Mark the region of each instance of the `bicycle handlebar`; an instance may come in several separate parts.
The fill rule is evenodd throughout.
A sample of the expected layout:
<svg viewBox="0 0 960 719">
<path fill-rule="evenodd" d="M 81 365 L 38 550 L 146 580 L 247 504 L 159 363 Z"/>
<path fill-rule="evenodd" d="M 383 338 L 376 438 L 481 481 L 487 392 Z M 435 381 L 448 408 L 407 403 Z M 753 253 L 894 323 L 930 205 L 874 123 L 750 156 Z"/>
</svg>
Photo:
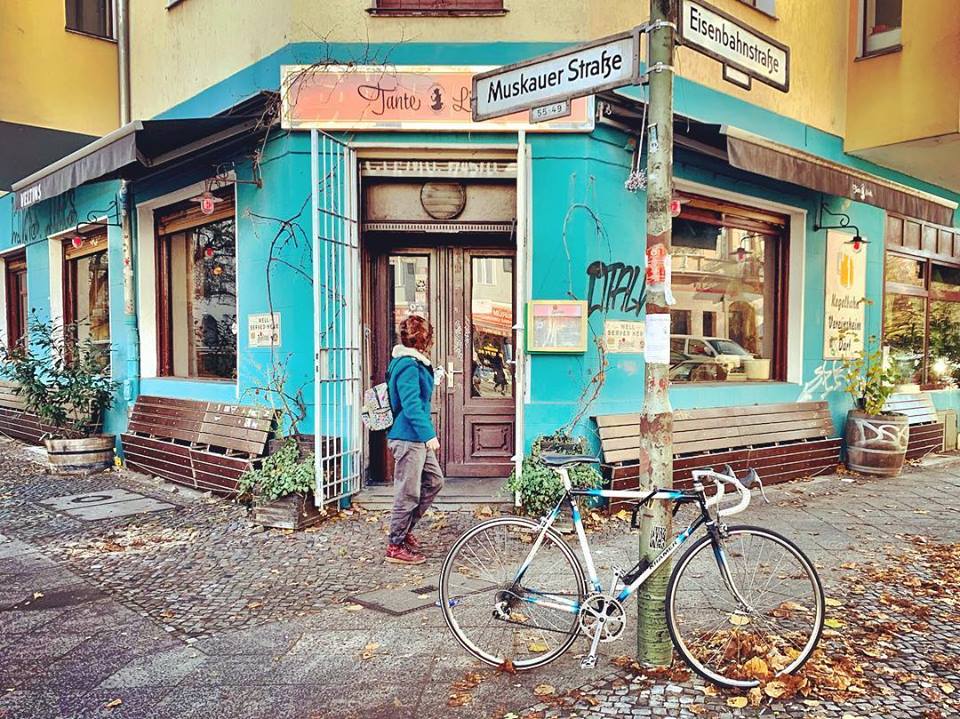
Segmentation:
<svg viewBox="0 0 960 719">
<path fill-rule="evenodd" d="M 724 472 L 718 472 L 712 469 L 696 470 L 692 472 L 694 481 L 699 483 L 706 479 L 712 479 L 716 487 L 716 495 L 707 499 L 706 504 L 708 508 L 720 504 L 725 495 L 725 484 L 730 482 L 739 495 L 739 501 L 735 505 L 718 510 L 718 516 L 728 516 L 742 512 L 749 506 L 751 499 L 751 492 L 750 487 L 755 484 L 763 490 L 762 483 L 759 476 L 752 468 L 744 479 L 746 484 L 736 477 L 735 473 L 729 465 L 724 465 Z"/>
</svg>

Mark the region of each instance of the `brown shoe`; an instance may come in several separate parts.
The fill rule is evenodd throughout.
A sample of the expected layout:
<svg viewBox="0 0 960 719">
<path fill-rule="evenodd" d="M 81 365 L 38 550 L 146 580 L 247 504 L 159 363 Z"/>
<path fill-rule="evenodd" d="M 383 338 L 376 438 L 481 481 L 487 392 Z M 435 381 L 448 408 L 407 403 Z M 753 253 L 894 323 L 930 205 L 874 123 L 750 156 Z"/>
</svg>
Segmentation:
<svg viewBox="0 0 960 719">
<path fill-rule="evenodd" d="M 386 562 L 403 564 L 416 565 L 424 563 L 426 559 L 423 555 L 404 546 L 391 544 L 388 547 L 385 557 Z"/>
<path fill-rule="evenodd" d="M 408 532 L 404 540 L 403 544 L 408 548 L 414 552 L 418 552 L 421 546 L 420 542 L 412 532 Z"/>
</svg>

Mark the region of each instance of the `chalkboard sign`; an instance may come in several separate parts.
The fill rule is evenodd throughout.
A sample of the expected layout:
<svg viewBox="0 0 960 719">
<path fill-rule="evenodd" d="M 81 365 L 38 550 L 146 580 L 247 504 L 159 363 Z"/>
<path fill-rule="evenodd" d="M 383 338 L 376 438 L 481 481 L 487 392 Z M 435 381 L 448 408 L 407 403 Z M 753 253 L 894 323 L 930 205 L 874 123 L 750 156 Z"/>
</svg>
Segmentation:
<svg viewBox="0 0 960 719">
<path fill-rule="evenodd" d="M 527 342 L 527 351 L 533 353 L 582 353 L 586 351 L 587 343 L 587 305 L 586 301 L 566 300 L 535 300 L 528 303 Z"/>
</svg>

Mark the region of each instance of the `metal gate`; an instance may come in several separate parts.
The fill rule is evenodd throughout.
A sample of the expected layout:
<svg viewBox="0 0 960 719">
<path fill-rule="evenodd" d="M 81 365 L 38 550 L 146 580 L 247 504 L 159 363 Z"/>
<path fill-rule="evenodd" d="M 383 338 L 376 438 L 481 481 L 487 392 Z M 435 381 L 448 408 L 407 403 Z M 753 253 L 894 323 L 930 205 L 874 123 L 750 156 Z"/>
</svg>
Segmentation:
<svg viewBox="0 0 960 719">
<path fill-rule="evenodd" d="M 314 129 L 311 134 L 312 230 L 314 309 L 315 371 L 314 411 L 315 415 L 316 504 L 321 507 L 348 497 L 359 491 L 362 465 L 361 396 L 361 308 L 357 162 L 355 151 L 333 137 Z"/>
</svg>

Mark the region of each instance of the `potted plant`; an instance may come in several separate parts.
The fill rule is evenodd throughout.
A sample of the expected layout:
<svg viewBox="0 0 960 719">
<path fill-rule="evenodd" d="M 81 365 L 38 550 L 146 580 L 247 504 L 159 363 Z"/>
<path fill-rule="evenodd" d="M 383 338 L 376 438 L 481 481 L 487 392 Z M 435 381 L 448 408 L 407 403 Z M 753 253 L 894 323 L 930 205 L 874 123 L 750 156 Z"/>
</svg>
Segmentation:
<svg viewBox="0 0 960 719">
<path fill-rule="evenodd" d="M 114 461 L 115 436 L 100 433 L 104 413 L 112 405 L 118 384 L 110 379 L 106 369 L 108 357 L 101 346 L 88 337 L 80 339 L 77 325 L 59 326 L 52 322 L 44 321 L 32 315 L 24 340 L 12 349 L 0 347 L 0 375 L 16 384 L 16 391 L 24 400 L 26 411 L 36 415 L 48 435 L 44 440 L 49 462 L 57 470 L 96 470 L 110 467 Z"/>
<path fill-rule="evenodd" d="M 259 465 L 247 470 L 239 479 L 239 489 L 241 493 L 253 496 L 253 521 L 266 526 L 287 529 L 300 529 L 313 525 L 325 515 L 316 508 L 313 497 L 316 481 L 314 453 L 303 451 L 302 445 L 295 437 L 289 436 L 280 440 L 279 448 L 263 459 Z"/>
<path fill-rule="evenodd" d="M 550 512 L 562 496 L 564 489 L 558 474 L 539 460 L 541 453 L 574 454 L 583 454 L 586 450 L 586 441 L 582 438 L 574 438 L 565 433 L 558 433 L 554 435 L 538 437 L 532 446 L 531 455 L 524 458 L 520 475 L 513 471 L 506 484 L 507 490 L 519 494 L 523 512 L 532 516 L 542 516 Z M 598 488 L 602 486 L 603 478 L 593 465 L 577 464 L 568 467 L 571 483 L 576 487 Z"/>
<path fill-rule="evenodd" d="M 909 436 L 908 416 L 899 413 L 883 411 L 887 401 L 894 390 L 897 378 L 896 372 L 884 362 L 882 351 L 878 348 L 868 352 L 866 345 L 858 356 L 844 361 L 842 376 L 846 392 L 853 398 L 855 407 L 848 412 L 845 429 L 848 468 L 866 474 L 884 476 L 895 476 L 900 472 L 905 458 Z M 868 342 L 876 342 L 872 336 Z"/>
</svg>

